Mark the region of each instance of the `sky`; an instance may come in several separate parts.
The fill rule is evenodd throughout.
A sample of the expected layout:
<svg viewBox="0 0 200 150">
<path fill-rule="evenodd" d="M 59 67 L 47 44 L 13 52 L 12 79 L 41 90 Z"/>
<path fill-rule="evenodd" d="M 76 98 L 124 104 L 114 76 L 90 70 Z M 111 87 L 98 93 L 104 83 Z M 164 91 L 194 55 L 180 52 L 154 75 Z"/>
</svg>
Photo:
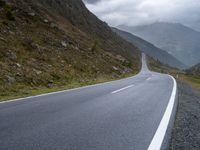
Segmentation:
<svg viewBox="0 0 200 150">
<path fill-rule="evenodd" d="M 129 26 L 133 26 L 150 24 L 156 22 L 165 22 L 180 23 L 190 27 L 198 31 L 200 31 L 200 0 L 84 0 L 87 8 L 96 15 L 102 20 L 106 22 L 110 25 L 115 27 L 116 26 L 124 24 Z"/>
</svg>

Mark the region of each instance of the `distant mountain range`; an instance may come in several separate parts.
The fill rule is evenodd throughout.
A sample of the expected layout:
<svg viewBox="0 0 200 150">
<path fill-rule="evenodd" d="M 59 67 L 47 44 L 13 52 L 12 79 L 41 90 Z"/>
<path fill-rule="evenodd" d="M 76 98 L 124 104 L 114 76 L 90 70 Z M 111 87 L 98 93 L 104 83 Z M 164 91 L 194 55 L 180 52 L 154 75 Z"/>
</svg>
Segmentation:
<svg viewBox="0 0 200 150">
<path fill-rule="evenodd" d="M 118 26 L 118 28 L 119 28 L 132 33 L 155 45 L 156 46 L 166 51 L 188 66 L 192 66 L 200 62 L 200 32 L 198 32 L 192 29 L 181 24 L 173 23 L 168 23 L 159 22 L 148 25 L 134 27 L 122 25 Z"/>
<path fill-rule="evenodd" d="M 161 63 L 166 64 L 172 67 L 176 67 L 177 68 L 182 69 L 186 67 L 184 64 L 179 61 L 174 57 L 166 52 L 156 47 L 152 44 L 138 37 L 133 35 L 133 34 L 120 30 L 116 28 L 112 28 L 114 32 L 115 32 L 128 41 L 139 48 L 142 51 L 156 60 L 159 60 Z"/>
</svg>

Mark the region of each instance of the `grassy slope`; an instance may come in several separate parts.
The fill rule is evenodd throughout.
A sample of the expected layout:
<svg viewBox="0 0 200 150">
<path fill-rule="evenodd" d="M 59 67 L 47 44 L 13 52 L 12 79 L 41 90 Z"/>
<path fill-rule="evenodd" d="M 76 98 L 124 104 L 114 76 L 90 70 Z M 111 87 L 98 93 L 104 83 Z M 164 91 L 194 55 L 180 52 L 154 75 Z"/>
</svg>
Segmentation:
<svg viewBox="0 0 200 150">
<path fill-rule="evenodd" d="M 53 21 L 51 16 L 46 13 L 45 10 L 39 10 L 34 6 L 25 7 L 27 6 L 21 3 L 20 5 L 5 5 L 0 2 L 0 69 L 1 67 L 0 76 L 0 100 L 42 93 L 75 87 L 117 79 L 136 73 L 139 69 L 139 53 L 134 57 L 138 57 L 137 64 L 134 64 L 127 59 L 116 52 L 112 52 L 112 45 L 107 47 L 110 51 L 106 50 L 106 52 L 100 45 L 104 43 L 99 42 L 91 36 L 77 28 L 67 21 L 61 18 L 58 23 Z M 65 21 L 61 25 L 61 19 Z"/>
<path fill-rule="evenodd" d="M 195 87 L 199 89 L 200 89 L 200 64 L 198 64 L 194 66 L 187 70 L 186 71 L 187 76 L 184 77 L 185 79 L 186 80 Z"/>
<path fill-rule="evenodd" d="M 200 90 L 200 76 L 190 75 L 187 74 L 183 71 L 181 71 L 175 68 L 172 68 L 168 66 L 162 64 L 158 61 L 153 60 L 152 58 L 148 57 L 148 63 L 151 70 L 158 72 L 170 74 L 172 75 L 179 80 L 183 81 L 191 85 L 195 88 Z"/>
<path fill-rule="evenodd" d="M 99 43 L 99 47 L 105 50 L 113 53 L 117 53 L 129 60 L 134 68 L 138 68 L 139 62 L 139 53 L 140 53 L 138 49 L 129 43 L 127 42 L 111 30 L 111 28 L 104 22 L 100 20 L 88 10 L 87 9 L 82 1 L 83 0 L 75 0 L 77 1 L 71 0 L 32 0 L 35 5 L 35 1 L 37 1 L 40 5 L 39 4 L 40 9 L 43 9 L 54 18 L 54 21 L 56 19 L 58 23 L 62 23 L 62 22 L 67 20 L 68 21 L 76 27 L 88 35 L 90 35 L 94 40 L 94 42 Z M 30 4 L 30 0 L 18 0 L 21 1 L 28 1 Z"/>
</svg>

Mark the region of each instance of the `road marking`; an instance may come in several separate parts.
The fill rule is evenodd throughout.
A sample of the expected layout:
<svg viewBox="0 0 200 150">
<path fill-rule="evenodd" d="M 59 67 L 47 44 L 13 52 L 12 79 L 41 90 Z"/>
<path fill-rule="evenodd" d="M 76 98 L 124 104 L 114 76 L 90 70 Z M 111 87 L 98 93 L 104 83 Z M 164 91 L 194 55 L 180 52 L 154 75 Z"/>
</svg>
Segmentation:
<svg viewBox="0 0 200 150">
<path fill-rule="evenodd" d="M 93 87 L 104 85 L 111 83 L 118 82 L 116 81 L 121 81 L 129 79 L 134 78 L 140 74 L 136 74 L 136 75 L 130 77 L 117 80 L 105 82 L 103 83 L 99 83 L 91 85 L 80 87 L 75 88 L 71 89 L 64 90 L 47 93 L 41 94 L 38 95 L 25 97 L 14 99 L 2 101 L 0 101 L 0 104 L 12 102 L 18 101 L 25 100 L 33 98 L 41 97 L 51 95 L 58 94 L 66 92 L 74 91 L 88 88 Z"/>
<path fill-rule="evenodd" d="M 132 87 L 135 85 L 133 84 L 125 87 L 112 92 L 112 94 L 115 94 L 122 91 Z"/>
<path fill-rule="evenodd" d="M 160 150 L 166 133 L 170 120 L 171 115 L 173 111 L 173 107 L 175 102 L 177 89 L 177 84 L 175 79 L 173 78 L 175 77 L 170 76 L 173 80 L 173 88 L 169 102 L 162 119 L 153 138 L 148 148 L 148 150 Z"/>
<path fill-rule="evenodd" d="M 83 89 L 93 87 L 104 85 L 111 83 L 113 83 L 117 81 L 121 81 L 137 77 L 142 71 L 142 67 L 140 71 L 138 74 L 137 74 L 133 76 L 127 78 L 119 79 L 121 80 L 110 81 L 102 83 L 95 84 L 81 87 L 70 89 L 63 90 L 54 92 L 46 93 L 33 96 L 24 97 L 15 99 L 7 100 L 0 101 L 0 104 L 13 102 L 17 101 L 26 100 L 33 98 L 41 97 L 51 95 L 62 93 L 72 91 Z"/>
<path fill-rule="evenodd" d="M 149 77 L 145 80 L 149 81 L 151 78 L 152 77 Z"/>
</svg>

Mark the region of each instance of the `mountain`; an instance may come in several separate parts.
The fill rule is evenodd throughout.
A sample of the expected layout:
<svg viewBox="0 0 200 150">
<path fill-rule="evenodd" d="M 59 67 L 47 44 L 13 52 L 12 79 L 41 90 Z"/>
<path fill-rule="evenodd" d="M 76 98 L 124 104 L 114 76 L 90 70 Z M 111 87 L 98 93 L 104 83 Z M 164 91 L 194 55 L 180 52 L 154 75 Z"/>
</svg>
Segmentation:
<svg viewBox="0 0 200 150">
<path fill-rule="evenodd" d="M 182 63 L 176 59 L 176 58 L 169 54 L 165 51 L 162 50 L 156 47 L 152 44 L 132 34 L 118 29 L 116 28 L 112 28 L 114 32 L 115 32 L 121 36 L 123 38 L 139 48 L 142 51 L 156 60 L 159 60 L 161 63 L 166 64 L 170 66 L 175 67 L 181 69 L 185 68 L 186 66 Z"/>
<path fill-rule="evenodd" d="M 92 81 L 105 80 L 121 77 L 131 72 L 138 71 L 140 68 L 140 51 L 134 46 L 129 43 L 113 32 L 108 25 L 100 20 L 87 9 L 81 0 L 0 0 L 0 79 L 0 98 L 3 96 L 19 94 L 28 94 L 35 90 L 46 88 L 56 88 L 64 86 L 71 87 L 74 85 L 83 85 Z"/>
<path fill-rule="evenodd" d="M 111 51 L 121 55 L 125 57 L 137 67 L 139 60 L 138 58 L 139 54 L 137 48 L 132 45 L 129 44 L 124 40 L 120 37 L 116 35 L 106 23 L 100 20 L 87 9 L 82 1 L 83 0 L 75 0 L 77 1 L 71 0 L 36 0 L 40 2 L 49 13 L 56 18 L 58 18 L 54 15 L 57 14 L 67 20 L 73 25 L 85 33 L 86 33 L 91 36 L 94 40 L 99 42 L 99 46 L 103 49 L 107 51 Z"/>
<path fill-rule="evenodd" d="M 187 74 L 196 76 L 200 77 L 200 63 L 196 65 L 187 70 L 186 71 Z"/>
<path fill-rule="evenodd" d="M 132 27 L 125 26 L 123 25 L 119 26 L 119 28 L 125 30 L 134 34 L 153 44 L 158 47 L 166 51 L 175 57 L 188 66 L 192 66 L 200 62 L 200 43 L 199 45 L 200 37 L 200 33 L 192 29 L 177 23 L 169 23 L 157 22 L 152 24 L 148 25 Z"/>
<path fill-rule="evenodd" d="M 83 0 L 84 2 L 91 3 L 95 3 L 99 1 L 100 0 Z"/>
</svg>

